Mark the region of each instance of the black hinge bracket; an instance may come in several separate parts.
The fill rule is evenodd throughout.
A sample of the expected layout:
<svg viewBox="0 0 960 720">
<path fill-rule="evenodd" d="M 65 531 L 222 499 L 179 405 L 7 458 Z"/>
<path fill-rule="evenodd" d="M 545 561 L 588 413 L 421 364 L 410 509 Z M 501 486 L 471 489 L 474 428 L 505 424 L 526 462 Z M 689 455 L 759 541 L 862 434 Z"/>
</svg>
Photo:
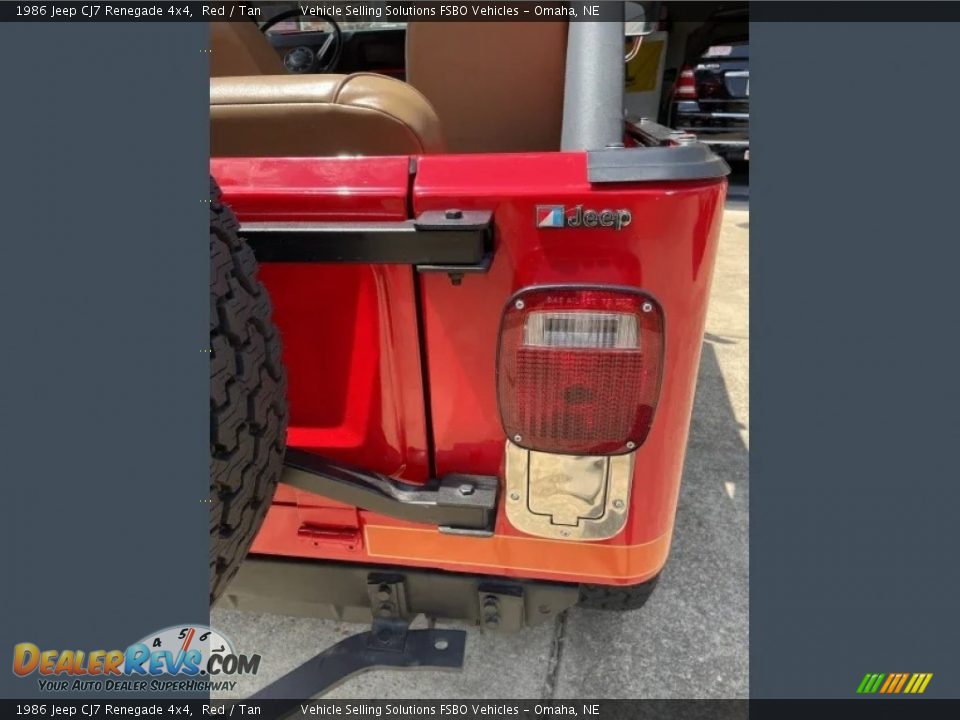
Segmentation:
<svg viewBox="0 0 960 720">
<path fill-rule="evenodd" d="M 425 211 L 413 220 L 370 222 L 262 221 L 241 223 L 240 233 L 251 247 L 259 262 L 405 264 L 415 265 L 421 272 L 482 272 L 489 268 L 493 250 L 493 212 L 488 210 L 451 210 Z"/>
<path fill-rule="evenodd" d="M 318 455 L 294 449 L 287 449 L 281 482 L 344 503 L 392 517 L 436 526 L 443 533 L 492 536 L 499 484 L 496 477 L 464 474 L 451 474 L 421 485 L 408 483 L 374 472 L 330 461 Z"/>
</svg>

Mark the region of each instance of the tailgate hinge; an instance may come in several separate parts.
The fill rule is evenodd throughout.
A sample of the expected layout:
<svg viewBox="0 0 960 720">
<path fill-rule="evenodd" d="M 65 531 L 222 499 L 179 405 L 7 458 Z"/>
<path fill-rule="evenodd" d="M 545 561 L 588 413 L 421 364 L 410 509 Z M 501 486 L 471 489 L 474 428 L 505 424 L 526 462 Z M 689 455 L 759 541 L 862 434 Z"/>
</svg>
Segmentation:
<svg viewBox="0 0 960 720">
<path fill-rule="evenodd" d="M 493 534 L 499 484 L 496 477 L 464 474 L 454 474 L 420 485 L 403 482 L 385 475 L 330 461 L 318 455 L 295 449 L 287 449 L 281 483 L 363 509 L 404 520 L 437 526 L 441 532 L 486 537 Z"/>
</svg>

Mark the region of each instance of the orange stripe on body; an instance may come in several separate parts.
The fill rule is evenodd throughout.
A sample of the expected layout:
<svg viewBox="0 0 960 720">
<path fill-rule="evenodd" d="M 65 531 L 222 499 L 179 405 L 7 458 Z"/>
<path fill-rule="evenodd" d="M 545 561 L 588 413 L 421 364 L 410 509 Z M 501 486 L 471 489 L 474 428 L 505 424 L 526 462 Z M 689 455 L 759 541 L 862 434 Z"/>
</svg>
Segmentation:
<svg viewBox="0 0 960 720">
<path fill-rule="evenodd" d="M 908 672 L 900 674 L 900 678 L 896 688 L 893 692 L 899 693 L 903 687 L 909 676 Z"/>
<path fill-rule="evenodd" d="M 443 534 L 431 529 L 366 524 L 364 528 L 365 544 L 369 556 L 405 560 L 413 560 L 525 571 L 534 573 L 551 572 L 590 576 L 594 578 L 623 579 L 647 577 L 661 570 L 669 552 L 672 530 L 650 542 L 637 545 L 610 545 L 587 542 L 564 541 L 533 537 L 500 535 L 484 538 Z"/>
<path fill-rule="evenodd" d="M 896 675 L 890 674 L 885 681 L 879 691 L 881 693 L 887 693 L 889 688 L 895 679 Z"/>
</svg>

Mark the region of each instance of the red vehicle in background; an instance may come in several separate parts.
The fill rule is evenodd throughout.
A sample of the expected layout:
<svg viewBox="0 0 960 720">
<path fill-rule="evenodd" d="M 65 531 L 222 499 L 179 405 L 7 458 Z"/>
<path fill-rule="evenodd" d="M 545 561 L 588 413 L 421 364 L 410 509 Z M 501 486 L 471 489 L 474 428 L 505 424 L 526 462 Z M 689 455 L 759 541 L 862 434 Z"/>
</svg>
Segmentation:
<svg viewBox="0 0 960 720">
<path fill-rule="evenodd" d="M 442 664 L 434 648 L 463 646 L 455 631 L 403 629 L 414 615 L 467 619 L 489 628 L 512 629 L 546 620 L 574 604 L 611 609 L 639 608 L 649 595 L 669 552 L 728 171 L 726 164 L 692 136 L 640 120 L 623 123 L 623 40 L 622 22 L 410 23 L 404 32 L 406 58 L 396 58 L 396 39 L 332 28 L 302 46 L 273 48 L 253 23 L 214 23 L 211 88 L 211 221 L 211 598 L 242 608 L 371 620 L 409 640 L 407 652 L 417 656 L 415 632 L 430 646 L 418 664 Z M 395 69 L 403 61 L 405 81 L 376 72 Z M 350 74 L 333 74 L 344 56 L 351 58 Z M 288 683 L 273 696 L 298 693 Z"/>
</svg>

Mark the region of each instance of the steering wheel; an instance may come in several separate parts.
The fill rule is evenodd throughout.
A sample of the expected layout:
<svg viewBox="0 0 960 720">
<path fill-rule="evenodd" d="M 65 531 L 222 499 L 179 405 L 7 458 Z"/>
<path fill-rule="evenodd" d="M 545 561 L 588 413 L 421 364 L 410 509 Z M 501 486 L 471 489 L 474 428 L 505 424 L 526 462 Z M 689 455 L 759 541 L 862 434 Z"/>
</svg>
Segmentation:
<svg viewBox="0 0 960 720">
<path fill-rule="evenodd" d="M 294 48 L 288 55 L 302 51 L 311 52 L 313 56 L 313 63 L 305 70 L 300 70 L 296 72 L 326 73 L 335 68 L 339 61 L 343 48 L 343 33 L 337 22 L 329 15 L 322 14 L 318 15 L 310 15 L 310 19 L 320 19 L 332 28 L 321 48 L 314 53 L 308 47 Z M 307 17 L 298 9 L 291 9 L 277 14 L 258 27 L 264 35 L 275 25 L 282 21 L 297 17 Z M 324 58 L 329 57 L 328 61 L 324 62 Z"/>
</svg>

